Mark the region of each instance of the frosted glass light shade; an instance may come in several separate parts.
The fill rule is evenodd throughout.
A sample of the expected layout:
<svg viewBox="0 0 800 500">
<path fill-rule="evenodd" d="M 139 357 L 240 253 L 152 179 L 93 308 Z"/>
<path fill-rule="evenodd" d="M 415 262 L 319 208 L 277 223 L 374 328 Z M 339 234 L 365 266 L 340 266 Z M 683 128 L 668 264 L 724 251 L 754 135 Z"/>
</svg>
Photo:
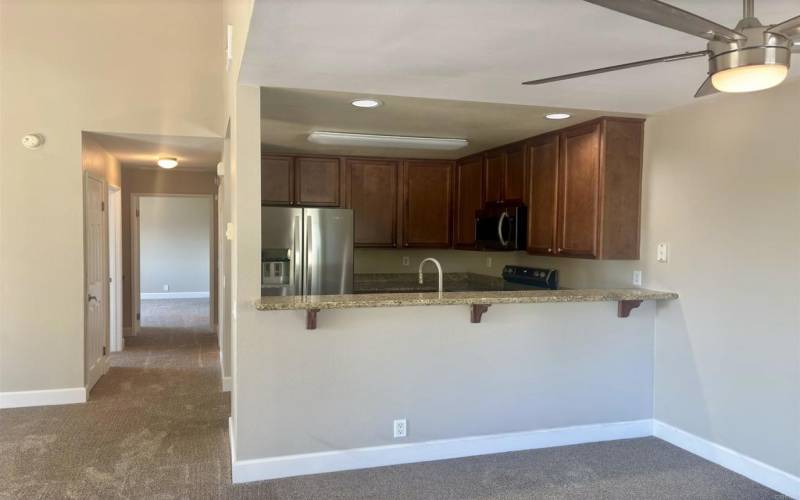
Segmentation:
<svg viewBox="0 0 800 500">
<path fill-rule="evenodd" d="M 755 65 L 743 66 L 722 71 L 712 75 L 712 84 L 718 91 L 735 93 L 750 92 L 767 89 L 778 85 L 784 81 L 788 74 L 788 66 L 777 64 L 763 64 L 761 65 Z"/>
</svg>

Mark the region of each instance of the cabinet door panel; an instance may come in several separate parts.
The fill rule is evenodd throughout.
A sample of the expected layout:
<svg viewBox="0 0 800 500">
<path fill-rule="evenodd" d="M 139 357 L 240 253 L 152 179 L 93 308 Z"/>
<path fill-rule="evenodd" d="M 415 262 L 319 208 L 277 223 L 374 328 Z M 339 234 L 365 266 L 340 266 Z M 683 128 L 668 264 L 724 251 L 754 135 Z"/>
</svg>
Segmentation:
<svg viewBox="0 0 800 500">
<path fill-rule="evenodd" d="M 561 158 L 559 170 L 559 202 L 558 245 L 557 252 L 562 255 L 597 258 L 597 248 L 599 205 L 598 201 L 599 191 L 599 148 L 600 144 L 599 125 L 595 124 L 590 126 L 566 131 L 561 136 Z"/>
<path fill-rule="evenodd" d="M 348 160 L 349 180 L 349 197 L 348 207 L 353 209 L 354 218 L 355 246 L 362 247 L 395 247 L 397 242 L 397 194 L 398 162 L 394 161 L 370 160 Z"/>
<path fill-rule="evenodd" d="M 487 203 L 500 203 L 503 199 L 503 187 L 505 174 L 506 156 L 504 151 L 494 151 L 486 154 L 484 172 L 484 201 Z"/>
<path fill-rule="evenodd" d="M 529 183 L 528 239 L 527 250 L 531 254 L 553 255 L 555 250 L 557 213 L 558 167 L 559 157 L 558 152 L 559 138 L 556 134 L 536 139 L 528 146 L 529 168 Z"/>
<path fill-rule="evenodd" d="M 279 205 L 290 205 L 293 200 L 293 162 L 291 157 L 277 156 L 264 156 L 261 162 L 261 196 L 262 204 Z"/>
<path fill-rule="evenodd" d="M 295 200 L 297 205 L 312 206 L 321 206 L 336 207 L 340 206 L 341 172 L 340 162 L 338 158 L 306 158 L 300 157 L 296 159 L 295 174 Z"/>
<path fill-rule="evenodd" d="M 456 166 L 456 202 L 455 211 L 454 246 L 460 248 L 475 248 L 475 212 L 482 207 L 482 196 L 483 162 L 481 157 L 473 157 Z"/>
<path fill-rule="evenodd" d="M 451 243 L 452 179 L 453 164 L 449 162 L 418 160 L 406 161 L 402 167 L 404 195 L 403 246 L 412 247 L 445 248 L 450 247 Z"/>
<path fill-rule="evenodd" d="M 523 199 L 524 187 L 524 149 L 520 144 L 519 146 L 512 146 L 507 150 L 506 161 L 506 165 L 503 184 L 504 188 L 503 198 L 506 203 L 521 203 Z"/>
</svg>

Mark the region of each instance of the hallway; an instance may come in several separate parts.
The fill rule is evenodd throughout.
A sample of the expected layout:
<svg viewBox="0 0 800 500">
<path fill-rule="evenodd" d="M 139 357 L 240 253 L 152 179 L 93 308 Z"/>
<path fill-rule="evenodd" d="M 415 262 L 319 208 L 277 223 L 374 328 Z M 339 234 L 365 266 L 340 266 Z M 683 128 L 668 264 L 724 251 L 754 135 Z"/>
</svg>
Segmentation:
<svg viewBox="0 0 800 500">
<path fill-rule="evenodd" d="M 111 498 L 174 497 L 195 498 L 222 495 L 222 488 L 230 484 L 228 431 L 229 395 L 221 392 L 217 339 L 214 333 L 191 324 L 193 307 L 183 307 L 185 314 L 166 327 L 153 325 L 143 329 L 139 336 L 126 338 L 126 350 L 111 356 L 112 367 L 93 389 L 87 404 L 4 410 L 0 419 L 0 498 Z"/>
</svg>

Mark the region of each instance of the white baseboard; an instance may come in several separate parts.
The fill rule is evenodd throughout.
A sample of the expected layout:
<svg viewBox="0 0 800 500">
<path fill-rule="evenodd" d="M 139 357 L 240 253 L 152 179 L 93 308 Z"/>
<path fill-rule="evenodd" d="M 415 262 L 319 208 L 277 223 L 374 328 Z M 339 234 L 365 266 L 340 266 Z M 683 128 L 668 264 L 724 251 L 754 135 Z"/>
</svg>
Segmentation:
<svg viewBox="0 0 800 500">
<path fill-rule="evenodd" d="M 84 387 L 75 388 L 6 392 L 0 393 L 0 408 L 12 408 L 71 404 L 87 402 L 86 391 Z"/>
<path fill-rule="evenodd" d="M 800 499 L 800 477 L 793 475 L 738 452 L 657 420 L 653 420 L 653 435 L 694 454 L 746 477 L 792 498 Z"/>
<path fill-rule="evenodd" d="M 647 420 L 598 424 L 520 432 L 371 447 L 245 460 L 238 460 L 235 454 L 234 439 L 231 431 L 232 481 L 238 483 L 294 476 L 454 458 L 602 441 L 652 436 L 652 420 Z"/>
<path fill-rule="evenodd" d="M 232 377 L 224 377 L 223 375 L 222 380 L 222 391 L 225 392 L 231 392 L 232 388 Z"/>
<path fill-rule="evenodd" d="M 203 298 L 209 298 L 211 294 L 207 291 L 203 291 L 199 292 L 161 292 L 141 293 L 141 300 L 164 299 L 180 299 Z"/>
</svg>

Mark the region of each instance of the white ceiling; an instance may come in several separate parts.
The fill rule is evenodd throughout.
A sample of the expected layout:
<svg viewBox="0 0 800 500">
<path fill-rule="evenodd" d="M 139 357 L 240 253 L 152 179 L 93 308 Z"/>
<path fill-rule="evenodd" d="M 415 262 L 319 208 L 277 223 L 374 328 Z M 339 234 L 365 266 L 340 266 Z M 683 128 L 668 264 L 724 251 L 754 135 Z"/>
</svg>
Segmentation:
<svg viewBox="0 0 800 500">
<path fill-rule="evenodd" d="M 202 137 L 168 136 L 141 134 L 99 133 L 89 133 L 93 139 L 125 166 L 157 168 L 156 162 L 159 157 L 176 157 L 179 163 L 177 169 L 208 170 L 216 170 L 216 165 L 221 159 L 223 142 L 222 138 Z"/>
<path fill-rule="evenodd" d="M 355 108 L 349 103 L 363 94 L 325 91 L 273 88 L 261 88 L 261 135 L 263 151 L 286 153 L 307 153 L 455 159 L 477 152 L 601 116 L 602 112 L 519 105 L 392 96 L 369 94 L 383 101 L 383 106 L 373 109 Z M 337 147 L 310 143 L 306 138 L 314 130 L 412 136 L 466 138 L 470 143 L 468 147 L 454 151 L 431 151 L 410 149 Z M 573 115 L 570 119 L 557 121 L 547 120 L 544 115 L 554 111 L 568 111 Z"/>
<path fill-rule="evenodd" d="M 705 59 L 698 59 L 662 64 L 535 87 L 519 85 L 525 80 L 706 48 L 704 40 L 576 0 L 256 0 L 241 73 L 242 83 L 261 86 L 297 88 L 588 109 L 648 114 L 690 103 L 707 72 Z M 731 27 L 741 18 L 741 0 L 670 0 L 675 5 Z M 800 3 L 796 0 L 757 0 L 755 12 L 764 24 L 773 24 L 800 14 Z M 800 61 L 796 61 L 793 75 L 799 74 Z"/>
</svg>

